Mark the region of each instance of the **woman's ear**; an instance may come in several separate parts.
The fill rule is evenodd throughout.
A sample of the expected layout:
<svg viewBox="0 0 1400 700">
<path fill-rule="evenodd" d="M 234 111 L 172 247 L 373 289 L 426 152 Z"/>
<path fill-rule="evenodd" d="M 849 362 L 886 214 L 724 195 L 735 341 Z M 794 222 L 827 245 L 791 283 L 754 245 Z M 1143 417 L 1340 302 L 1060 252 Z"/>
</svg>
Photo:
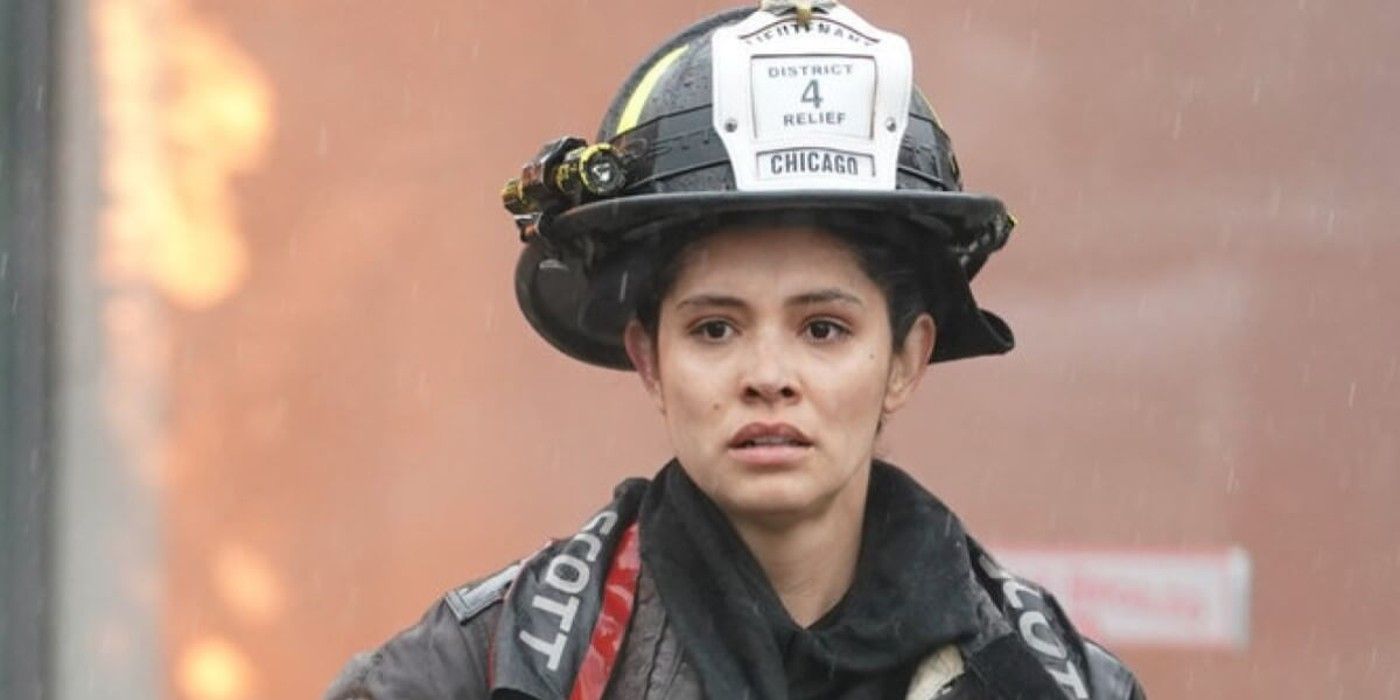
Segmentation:
<svg viewBox="0 0 1400 700">
<path fill-rule="evenodd" d="M 625 349 L 632 364 L 647 391 L 661 412 L 665 414 L 665 406 L 660 387 L 656 348 L 652 338 L 637 320 L 633 319 L 626 326 L 623 337 Z"/>
<path fill-rule="evenodd" d="M 902 346 L 893 353 L 887 389 L 883 406 L 883 413 L 887 416 L 902 408 L 919 384 L 928 366 L 936 338 L 936 329 L 930 314 L 924 313 L 915 320 Z"/>
</svg>

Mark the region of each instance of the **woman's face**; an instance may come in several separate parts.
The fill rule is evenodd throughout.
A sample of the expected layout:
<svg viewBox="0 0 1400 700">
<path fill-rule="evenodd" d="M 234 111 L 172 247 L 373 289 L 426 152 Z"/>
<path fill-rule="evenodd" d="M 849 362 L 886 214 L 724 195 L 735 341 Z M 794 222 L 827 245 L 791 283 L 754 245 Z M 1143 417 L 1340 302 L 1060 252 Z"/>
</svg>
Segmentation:
<svg viewBox="0 0 1400 700">
<path fill-rule="evenodd" d="M 880 420 L 903 405 L 921 376 L 933 343 L 933 324 L 926 314 L 916 323 L 902 349 L 893 351 L 887 304 L 879 287 L 863 272 L 853 252 L 832 235 L 809 227 L 726 229 L 706 237 L 685 252 L 677 278 L 661 304 L 655 346 L 637 322 L 628 327 L 626 340 L 634 365 L 662 411 L 677 458 L 694 481 L 732 517 L 789 520 L 822 511 L 843 495 L 863 501 L 865 481 Z"/>
</svg>

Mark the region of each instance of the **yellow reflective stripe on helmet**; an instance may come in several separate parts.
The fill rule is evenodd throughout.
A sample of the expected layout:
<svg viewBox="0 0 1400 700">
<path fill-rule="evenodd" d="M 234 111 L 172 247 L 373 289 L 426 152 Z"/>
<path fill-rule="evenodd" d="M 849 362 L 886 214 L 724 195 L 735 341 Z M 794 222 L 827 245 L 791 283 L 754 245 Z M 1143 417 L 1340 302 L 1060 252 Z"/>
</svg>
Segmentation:
<svg viewBox="0 0 1400 700">
<path fill-rule="evenodd" d="M 671 51 L 656 62 L 646 73 L 629 98 L 619 120 L 615 133 L 619 134 L 634 128 L 637 124 L 647 101 L 663 74 L 690 46 L 684 45 Z"/>
</svg>

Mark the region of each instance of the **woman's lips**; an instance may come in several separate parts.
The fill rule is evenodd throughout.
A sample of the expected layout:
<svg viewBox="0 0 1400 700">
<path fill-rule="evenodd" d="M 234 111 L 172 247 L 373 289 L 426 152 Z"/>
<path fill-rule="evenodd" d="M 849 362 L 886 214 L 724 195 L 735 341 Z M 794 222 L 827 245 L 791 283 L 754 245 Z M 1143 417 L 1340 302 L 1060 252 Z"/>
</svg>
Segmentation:
<svg viewBox="0 0 1400 700">
<path fill-rule="evenodd" d="M 728 446 L 728 453 L 738 461 L 758 466 L 787 464 L 796 461 L 804 457 L 812 447 L 812 442 L 808 437 L 795 427 L 785 423 L 751 423 L 746 425 L 733 435 Z"/>
<path fill-rule="evenodd" d="M 793 463 L 802 459 L 812 449 L 810 445 L 784 444 L 753 445 L 730 447 L 728 451 L 729 455 L 739 462 L 755 466 L 775 466 Z"/>
</svg>

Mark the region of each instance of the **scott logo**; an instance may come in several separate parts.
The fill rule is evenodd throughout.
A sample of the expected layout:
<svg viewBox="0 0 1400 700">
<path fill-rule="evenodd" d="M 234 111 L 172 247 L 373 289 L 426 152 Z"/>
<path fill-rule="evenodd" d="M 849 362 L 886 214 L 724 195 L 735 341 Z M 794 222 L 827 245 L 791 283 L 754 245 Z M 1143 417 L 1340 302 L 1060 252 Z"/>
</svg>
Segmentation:
<svg viewBox="0 0 1400 700">
<path fill-rule="evenodd" d="M 1011 620 L 1021 637 L 1040 659 L 1043 666 L 1060 686 L 1078 700 L 1089 700 L 1089 695 L 1087 687 L 1078 667 L 1070 657 L 1069 647 L 1057 632 L 1043 610 L 1049 607 L 1042 592 L 1037 588 L 1028 585 L 1004 570 L 984 554 L 978 557 L 978 564 L 985 574 L 1001 586 L 1001 593 L 1012 611 Z"/>
<path fill-rule="evenodd" d="M 551 671 L 558 670 L 580 608 L 580 596 L 593 579 L 603 547 L 602 537 L 609 535 L 618 523 L 619 517 L 615 511 L 605 509 L 587 523 L 580 531 L 564 544 L 559 553 L 550 559 L 543 572 L 540 592 L 533 595 L 529 603 L 531 607 L 548 614 L 558 621 L 553 639 L 547 640 L 522 629 L 517 636 L 527 647 L 545 656 L 547 668 Z M 546 595 L 551 591 L 558 595 Z"/>
</svg>

